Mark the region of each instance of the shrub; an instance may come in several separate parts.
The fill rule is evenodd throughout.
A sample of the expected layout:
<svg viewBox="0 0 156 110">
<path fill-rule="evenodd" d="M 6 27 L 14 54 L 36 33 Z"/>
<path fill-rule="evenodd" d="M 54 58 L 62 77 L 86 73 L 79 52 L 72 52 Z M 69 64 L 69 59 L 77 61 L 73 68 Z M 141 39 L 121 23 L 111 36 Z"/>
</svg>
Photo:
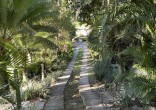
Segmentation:
<svg viewBox="0 0 156 110">
<path fill-rule="evenodd" d="M 132 99 L 138 98 L 141 102 L 141 103 L 146 104 L 151 104 L 152 106 L 153 102 L 155 107 L 156 87 L 156 75 L 152 73 L 155 73 L 155 69 L 149 68 L 136 67 L 136 64 L 135 66 L 135 70 L 132 69 L 130 73 L 126 76 L 126 79 L 122 86 L 121 93 L 123 98 L 124 97 L 128 96 Z"/>
<path fill-rule="evenodd" d="M 119 65 L 117 64 L 111 64 L 109 60 L 102 60 L 104 61 L 100 61 L 96 62 L 96 63 L 93 68 L 94 74 L 95 72 L 96 79 L 100 81 L 105 80 L 105 82 L 110 83 L 112 83 L 114 81 L 115 77 L 119 72 Z"/>
<path fill-rule="evenodd" d="M 25 86 L 22 88 L 21 93 L 22 100 L 26 101 L 27 100 L 33 99 L 38 97 L 45 98 L 46 98 L 46 94 L 48 93 L 48 89 L 46 88 L 44 83 L 38 81 L 32 80 L 28 82 L 26 86 L 26 83 Z"/>
<path fill-rule="evenodd" d="M 24 101 L 40 97 L 41 98 L 46 98 L 48 97 L 49 89 L 48 89 L 52 84 L 53 83 L 54 83 L 57 78 L 61 75 L 62 75 L 63 72 L 61 71 L 55 71 L 57 72 L 53 72 L 47 75 L 45 79 L 42 81 L 37 81 L 33 79 L 28 82 L 29 83 L 25 83 L 22 85 L 21 92 L 21 96 L 23 101 Z"/>
<path fill-rule="evenodd" d="M 105 77 L 108 73 L 109 75 L 110 69 L 110 65 L 108 60 L 105 60 L 101 61 L 96 62 L 95 66 L 94 64 L 93 70 L 95 74 L 96 79 L 100 81 L 102 81 Z"/>
<path fill-rule="evenodd" d="M 33 77 L 40 74 L 40 63 L 42 62 L 35 62 L 37 63 L 33 63 L 29 65 L 28 65 L 27 69 L 28 73 L 28 77 L 30 78 L 34 78 Z"/>
</svg>

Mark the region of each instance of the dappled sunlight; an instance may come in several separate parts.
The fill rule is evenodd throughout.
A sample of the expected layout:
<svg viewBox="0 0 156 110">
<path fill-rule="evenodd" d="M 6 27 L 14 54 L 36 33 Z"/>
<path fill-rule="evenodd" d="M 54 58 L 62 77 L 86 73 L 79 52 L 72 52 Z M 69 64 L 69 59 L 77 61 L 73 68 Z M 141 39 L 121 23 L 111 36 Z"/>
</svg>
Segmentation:
<svg viewBox="0 0 156 110">
<path fill-rule="evenodd" d="M 66 81 L 62 82 L 59 82 L 54 85 L 56 86 L 60 86 L 66 84 Z"/>
<path fill-rule="evenodd" d="M 62 96 L 64 95 L 56 95 L 58 96 L 54 96 L 49 99 L 54 100 L 55 99 L 56 100 L 64 97 Z"/>
<path fill-rule="evenodd" d="M 82 67 L 82 68 L 86 68 L 88 65 L 87 64 L 83 64 Z"/>
<path fill-rule="evenodd" d="M 45 108 L 47 108 L 44 110 L 51 110 L 51 108 L 58 110 L 63 110 L 64 106 L 64 89 L 68 80 L 69 79 L 73 69 L 75 61 L 77 57 L 78 53 L 78 48 L 75 48 L 73 58 L 65 71 L 63 73 L 65 74 L 62 76 L 58 77 L 58 82 L 54 85 L 54 89 L 53 90 L 52 95 Z"/>
<path fill-rule="evenodd" d="M 80 77 L 80 82 L 79 91 L 81 95 L 84 100 L 85 105 L 86 103 L 86 108 L 89 109 L 97 110 L 101 110 L 103 109 L 103 105 L 102 103 L 93 92 L 93 90 L 99 89 L 97 88 L 91 88 L 88 80 L 88 73 L 89 75 L 88 70 L 92 67 L 88 66 L 88 61 L 92 60 L 90 58 L 88 49 L 85 43 L 83 43 L 82 42 L 81 47 L 83 50 L 82 62 Z"/>
<path fill-rule="evenodd" d="M 57 79 L 66 79 L 70 77 L 70 75 L 65 75 L 67 76 L 62 76 Z"/>
<path fill-rule="evenodd" d="M 91 106 L 86 107 L 88 108 L 86 109 L 90 109 L 94 108 L 95 110 L 99 110 L 100 109 L 101 110 L 101 107 L 103 107 L 103 104 L 99 104 L 95 105 L 95 104 Z M 94 102 L 93 101 L 93 103 L 94 103 Z M 94 107 L 93 108 L 93 106 L 94 106 Z"/>
<path fill-rule="evenodd" d="M 89 83 L 88 85 L 83 85 L 79 86 L 80 90 L 78 91 L 83 92 L 90 90 L 91 90 Z"/>
<path fill-rule="evenodd" d="M 103 104 L 103 106 L 107 108 L 107 107 L 111 108 L 109 107 L 113 107 L 113 104 L 105 103 L 107 104 Z"/>
<path fill-rule="evenodd" d="M 82 62 L 87 60 L 87 57 L 85 60 L 85 58 L 81 60 Z"/>
<path fill-rule="evenodd" d="M 79 76 L 81 77 L 88 76 L 88 73 L 83 73 Z"/>
</svg>

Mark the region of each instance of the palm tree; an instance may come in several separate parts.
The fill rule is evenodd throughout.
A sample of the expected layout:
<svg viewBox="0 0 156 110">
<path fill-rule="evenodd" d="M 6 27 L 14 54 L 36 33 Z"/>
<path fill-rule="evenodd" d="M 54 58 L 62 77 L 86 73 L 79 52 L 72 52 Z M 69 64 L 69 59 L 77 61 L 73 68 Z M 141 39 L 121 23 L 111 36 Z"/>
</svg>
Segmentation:
<svg viewBox="0 0 156 110">
<path fill-rule="evenodd" d="M 7 0 L 1 0 L 0 3 L 0 23 L 0 27 L 2 35 L 2 42 L 5 41 L 10 41 L 12 38 L 12 36 L 22 31 L 24 27 L 26 29 L 31 29 L 29 23 L 33 23 L 33 22 L 38 20 L 42 18 L 44 18 L 48 16 L 52 16 L 54 14 L 53 12 L 49 10 L 50 5 L 50 1 L 49 3 L 48 0 L 43 1 L 39 0 L 30 0 L 26 2 L 23 0 L 11 0 L 13 1 Z M 1 50 L 4 50 L 5 47 L 1 46 Z M 2 59 L 3 57 L 5 52 L 4 51 L 1 57 Z M 7 80 L 8 78 L 2 78 Z M 4 75 L 6 77 L 8 76 L 6 74 L 6 76 Z M 3 61 L 3 60 L 4 59 L 0 60 Z M 6 82 L 7 84 L 7 81 Z"/>
<path fill-rule="evenodd" d="M 1 0 L 0 3 L 0 27 L 1 31 L 0 32 L 2 36 L 1 35 L 0 42 L 0 59 L 1 67 L 5 68 L 4 69 L 0 71 L 2 76 L 0 77 L 4 80 L 1 80 L 1 84 L 6 85 L 8 85 L 8 81 L 9 77 L 7 73 L 7 69 L 6 66 L 9 65 L 10 65 L 14 68 L 17 68 L 20 64 L 18 66 L 18 63 L 22 61 L 23 58 L 24 63 L 26 60 L 24 57 L 22 58 L 21 57 L 17 58 L 16 56 L 22 55 L 23 54 L 17 54 L 22 52 L 16 51 L 17 50 L 15 46 L 10 44 L 9 49 L 7 45 L 9 45 L 8 42 L 10 42 L 13 37 L 13 35 L 17 34 L 21 32 L 23 28 L 27 29 L 31 29 L 29 23 L 31 23 L 47 16 L 51 16 L 49 8 L 50 4 L 49 4 L 48 0 L 43 1 L 39 0 L 29 0 L 26 2 L 23 0 L 11 0 L 13 1 L 7 0 Z M 21 105 L 19 101 L 19 97 L 17 97 L 18 107 L 19 109 L 21 106 Z M 9 90 L 9 86 L 6 87 L 7 91 Z M 26 51 L 23 51 L 24 56 Z M 20 89 L 16 89 L 17 91 Z M 34 34 L 32 33 L 31 33 L 29 34 Z M 27 63 L 23 64 L 26 65 L 26 64 Z M 26 72 L 25 70 L 24 74 Z M 17 53 L 15 54 L 13 53 Z M 8 63 L 10 62 L 10 64 Z"/>
</svg>

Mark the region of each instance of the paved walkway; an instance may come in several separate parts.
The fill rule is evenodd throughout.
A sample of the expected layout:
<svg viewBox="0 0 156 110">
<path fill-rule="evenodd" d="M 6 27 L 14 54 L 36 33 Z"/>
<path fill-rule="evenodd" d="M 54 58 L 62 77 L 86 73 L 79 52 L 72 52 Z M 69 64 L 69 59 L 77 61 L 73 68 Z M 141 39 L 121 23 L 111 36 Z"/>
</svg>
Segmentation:
<svg viewBox="0 0 156 110">
<path fill-rule="evenodd" d="M 53 92 L 51 98 L 50 98 L 45 106 L 45 109 L 43 110 L 64 110 L 64 89 L 67 82 L 72 72 L 74 64 L 78 54 L 78 48 L 75 48 L 74 52 L 74 56 L 72 60 L 68 66 L 69 67 L 65 70 L 64 75 L 58 78 L 58 82 L 54 85 Z"/>
<path fill-rule="evenodd" d="M 89 68 L 87 63 L 88 59 L 87 58 L 89 54 L 89 52 L 86 44 L 84 43 L 82 43 L 80 47 L 83 49 L 83 53 L 82 64 L 80 76 L 80 84 L 79 89 L 81 96 L 82 97 L 87 110 L 104 110 L 102 103 L 102 101 L 93 93 L 88 80 L 88 68 Z"/>
<path fill-rule="evenodd" d="M 93 93 L 88 80 L 88 68 L 89 68 L 87 64 L 88 59 L 87 58 L 89 54 L 88 49 L 85 43 L 78 42 L 77 44 L 77 48 L 75 48 L 74 55 L 74 56 L 71 62 L 68 67 L 65 71 L 63 76 L 59 77 L 59 79 L 57 83 L 55 85 L 53 90 L 54 90 L 51 98 L 50 98 L 45 106 L 45 109 L 43 110 L 64 110 L 64 89 L 67 82 L 72 72 L 75 61 L 77 57 L 79 48 L 83 49 L 82 65 L 81 69 L 80 78 L 80 82 L 79 91 L 85 105 L 87 110 L 104 110 L 103 106 L 102 105 L 102 101 Z"/>
</svg>

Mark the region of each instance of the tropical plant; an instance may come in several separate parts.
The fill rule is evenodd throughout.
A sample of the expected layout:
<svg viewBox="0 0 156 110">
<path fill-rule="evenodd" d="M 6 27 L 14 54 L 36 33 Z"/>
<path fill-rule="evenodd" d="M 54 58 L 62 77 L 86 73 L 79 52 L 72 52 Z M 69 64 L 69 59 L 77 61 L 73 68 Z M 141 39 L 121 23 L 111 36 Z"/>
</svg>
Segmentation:
<svg viewBox="0 0 156 110">
<path fill-rule="evenodd" d="M 110 65 L 108 61 L 102 60 L 104 61 L 100 61 L 96 62 L 96 64 L 94 66 L 93 70 L 97 79 L 100 81 L 104 80 L 107 74 L 109 74 L 110 70 Z"/>
<path fill-rule="evenodd" d="M 7 85 L 7 87 L 3 88 L 7 90 L 5 91 L 9 91 L 9 85 L 12 85 L 12 88 L 16 89 L 18 110 L 21 106 L 20 101 L 20 96 L 19 91 L 20 83 L 18 83 L 20 78 L 18 77 L 14 79 L 18 79 L 19 80 L 15 82 L 14 80 L 13 74 L 16 74 L 12 71 L 17 70 L 16 73 L 17 74 L 19 73 L 21 68 L 24 70 L 23 79 L 28 79 L 26 78 L 27 68 L 27 64 L 32 62 L 32 50 L 34 53 L 34 48 L 32 48 L 32 46 L 34 47 L 34 44 L 40 44 L 44 45 L 44 48 L 39 49 L 40 51 L 45 50 L 41 55 L 43 56 L 43 65 L 44 61 L 46 48 L 47 47 L 51 49 L 56 49 L 56 45 L 53 43 L 53 39 L 45 38 L 45 36 L 35 36 L 35 34 L 39 31 L 43 30 L 48 32 L 49 30 L 48 26 L 47 25 L 43 25 L 43 19 L 51 18 L 51 17 L 56 20 L 58 17 L 59 12 L 55 10 L 50 6 L 52 6 L 51 1 L 47 0 L 43 1 L 39 0 L 30 0 L 26 2 L 23 0 L 11 0 L 13 1 L 7 0 L 1 0 L 0 3 L 0 27 L 1 31 L 0 32 L 2 36 L 0 38 L 0 69 L 1 76 L 0 79 L 2 87 Z M 54 28 L 52 32 L 56 33 L 58 29 Z M 34 36 L 36 37 L 31 39 L 30 36 Z M 43 72 L 42 79 L 44 79 L 44 74 Z M 44 72 L 44 67 L 42 65 L 43 69 L 42 69 Z M 47 27 L 44 30 L 43 27 Z M 34 28 L 37 27 L 39 28 Z"/>
<path fill-rule="evenodd" d="M 155 26 L 156 8 L 155 0 L 146 0 L 142 1 L 138 0 L 123 0 L 125 1 L 117 0 L 109 0 L 102 2 L 101 0 L 95 1 L 97 0 L 91 0 L 91 2 L 82 6 L 80 15 L 82 21 L 86 22 L 92 26 L 93 30 L 88 39 L 91 49 L 99 54 L 99 59 L 103 59 L 107 58 L 111 59 L 111 64 L 113 60 L 113 62 L 118 63 L 121 67 L 121 73 L 116 76 L 114 82 L 122 82 L 125 87 L 122 92 L 129 91 L 125 97 L 131 98 L 135 97 L 136 98 L 139 93 L 140 95 L 140 100 L 148 103 L 156 96 L 152 95 L 155 91 L 154 84 L 155 73 L 154 69 L 155 65 L 155 44 L 156 46 L 155 39 Z M 132 71 L 133 67 L 136 63 L 141 67 L 148 69 L 147 75 L 151 76 L 151 77 L 143 76 L 138 76 L 135 74 L 129 75 Z M 130 91 L 134 89 L 136 94 L 131 94 L 131 92 L 134 93 L 134 91 Z M 103 71 L 100 67 L 97 71 Z M 101 6 L 96 4 L 101 3 Z M 151 72 L 153 73 L 152 77 L 151 74 Z M 142 74 L 144 73 L 139 73 Z"/>
</svg>

